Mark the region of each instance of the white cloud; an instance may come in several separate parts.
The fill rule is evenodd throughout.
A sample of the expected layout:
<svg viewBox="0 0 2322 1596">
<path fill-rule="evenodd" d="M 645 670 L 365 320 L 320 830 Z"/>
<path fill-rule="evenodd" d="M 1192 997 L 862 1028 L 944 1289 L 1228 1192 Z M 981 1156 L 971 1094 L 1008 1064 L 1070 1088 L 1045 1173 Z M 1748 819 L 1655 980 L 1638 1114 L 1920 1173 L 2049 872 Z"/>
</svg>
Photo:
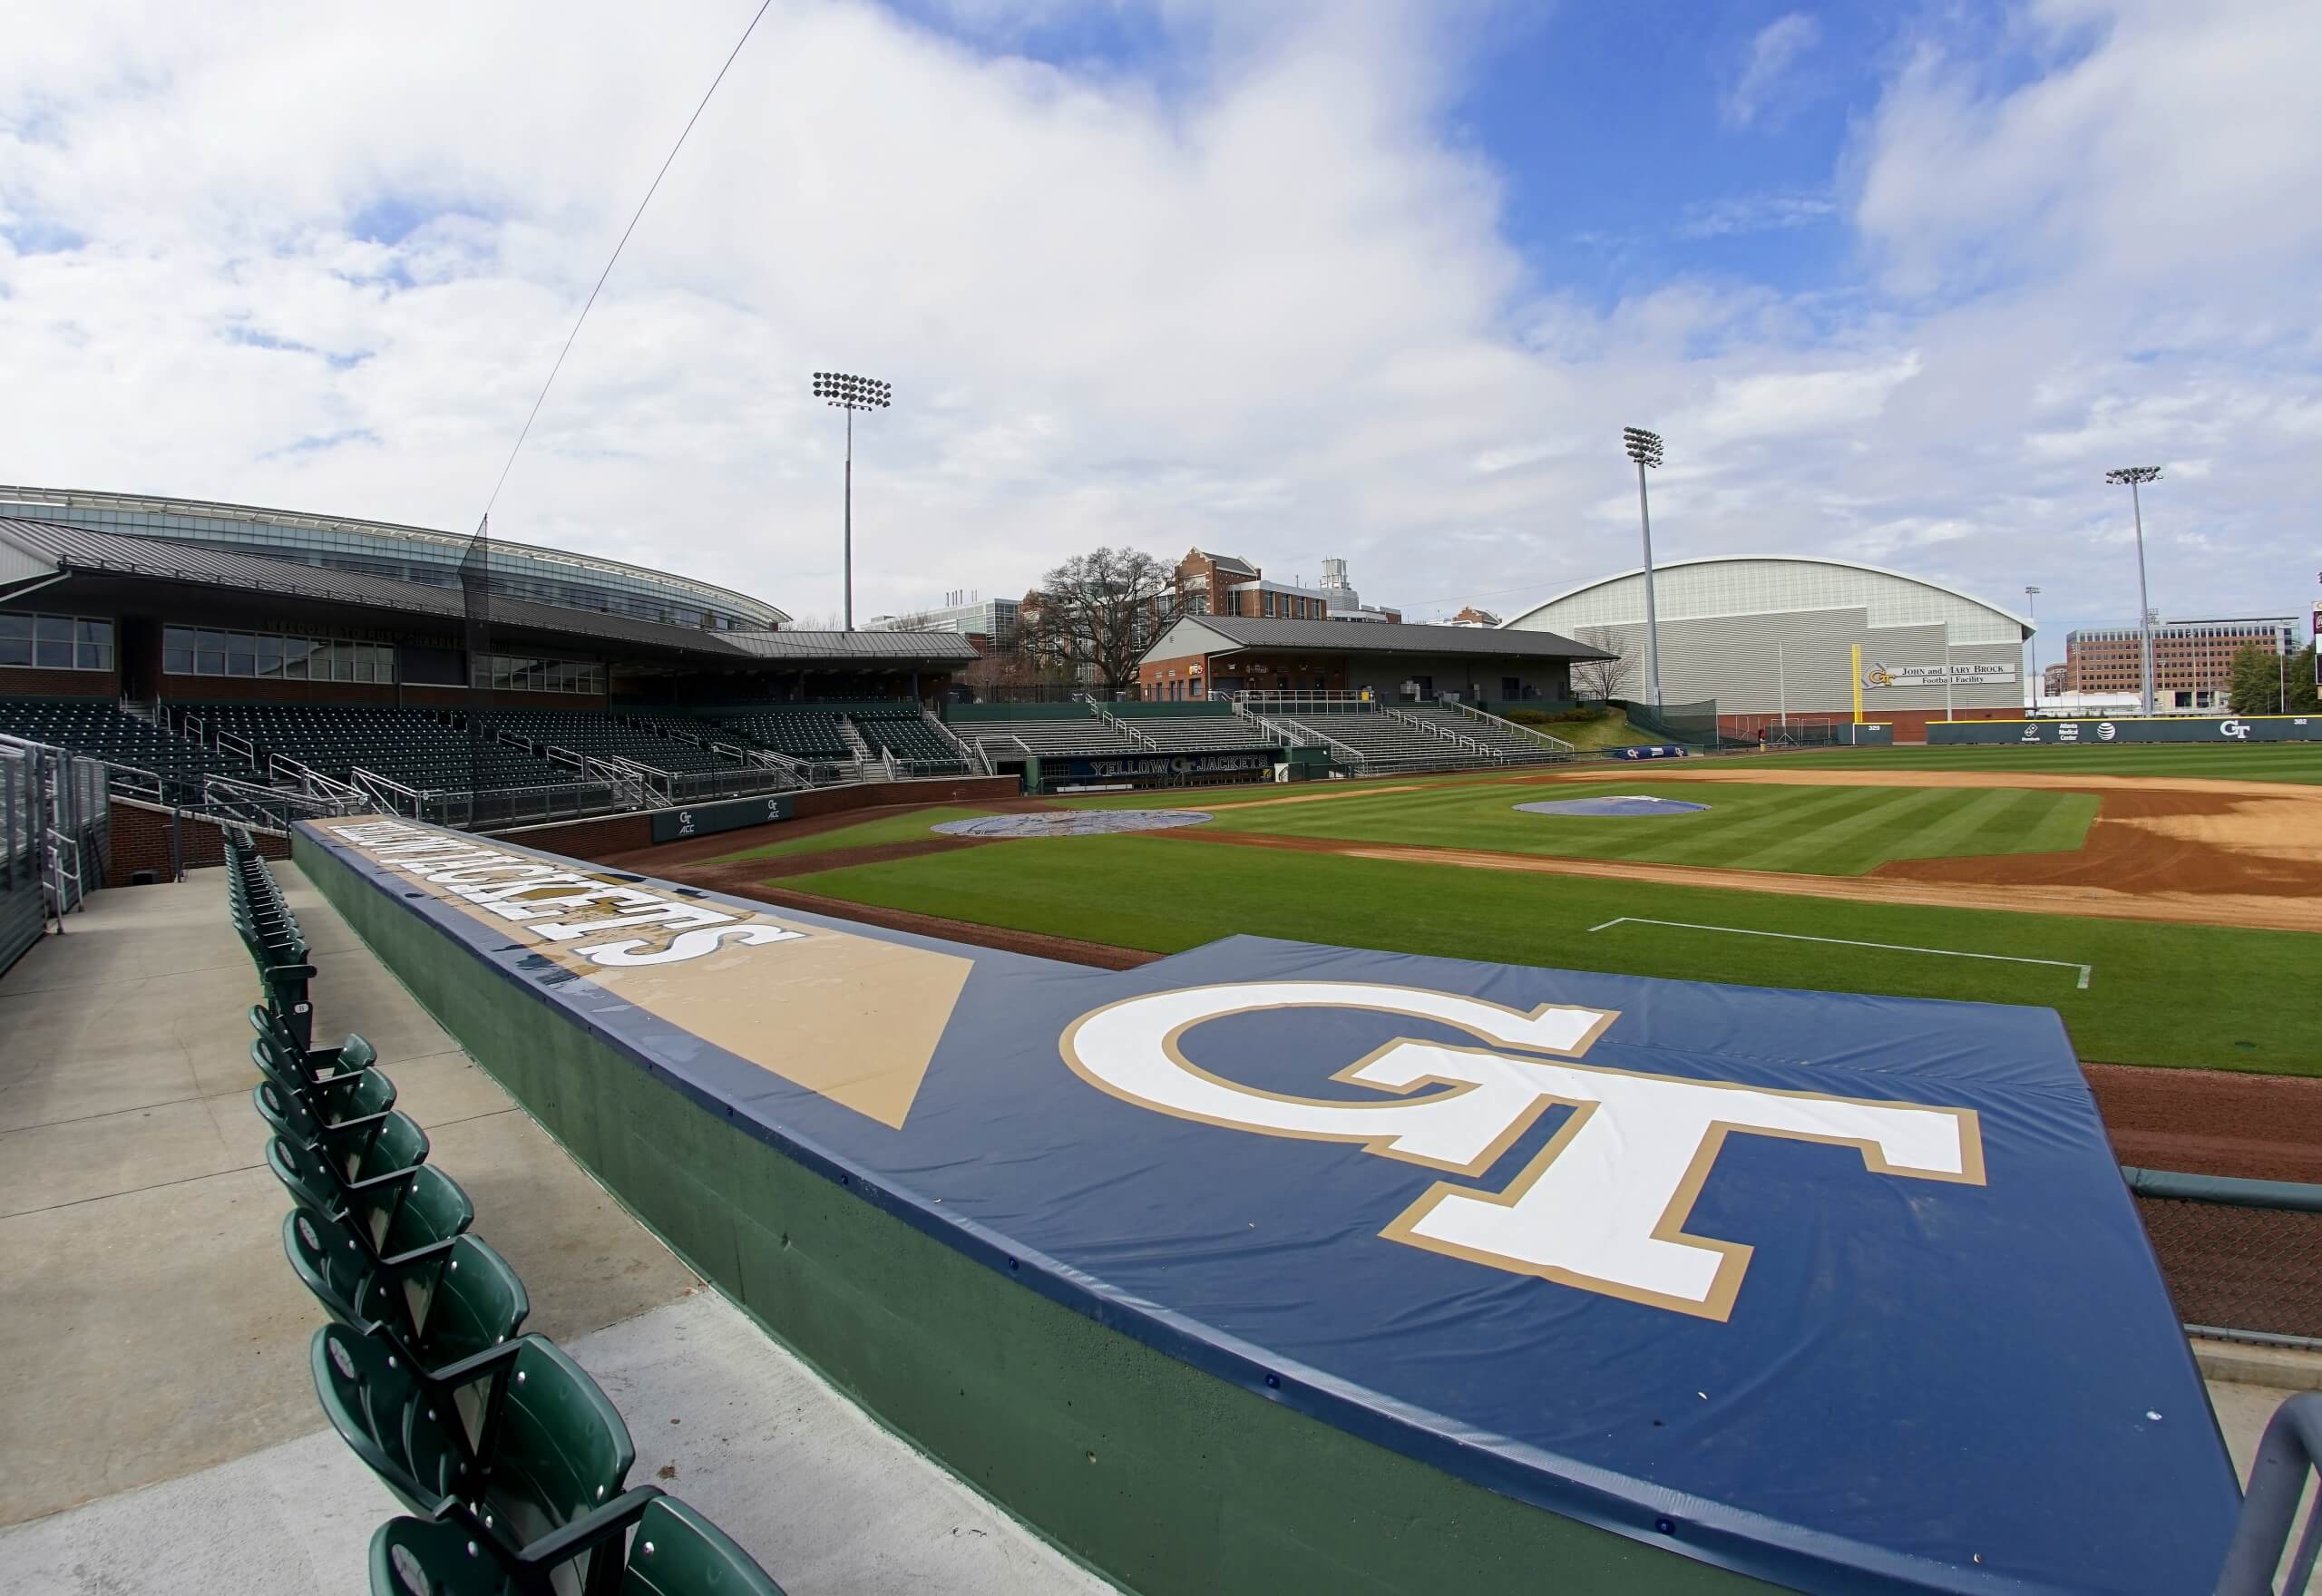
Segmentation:
<svg viewBox="0 0 2322 1596">
<path fill-rule="evenodd" d="M 1778 124 L 1786 114 L 1785 93 L 1794 88 L 1793 72 L 1802 57 L 1820 41 L 1820 26 L 1808 13 L 1790 12 L 1755 34 L 1742 61 L 1739 75 L 1720 101 L 1720 116 L 1729 127 L 1748 128 L 1762 121 Z"/>
<path fill-rule="evenodd" d="M 1417 605 L 1490 593 L 1495 609 L 1633 561 L 1634 496 L 1618 427 L 1655 425 L 1671 451 L 1654 490 L 1655 545 L 1673 558 L 1748 547 L 1876 557 L 1991 596 L 2047 583 L 2050 627 L 2133 612 L 2125 504 L 2099 480 L 2111 464 L 2181 461 L 2144 501 L 2157 602 L 2181 609 L 2278 608 L 2312 579 L 2302 504 L 2322 415 L 2322 223 L 2295 199 L 2317 188 L 2314 105 L 2286 89 L 2322 74 L 2322 27 L 2299 6 L 2034 5 L 2006 72 L 1944 34 L 1908 50 L 1829 190 L 1733 196 L 1685 219 L 1698 237 L 1808 222 L 1851 230 L 1868 274 L 1815 293 L 1735 279 L 1644 280 L 1609 307 L 1526 261 L 1502 234 L 1498 173 L 1443 128 L 1461 44 L 1431 37 L 1439 8 L 1158 5 L 1184 50 L 1165 73 L 1052 68 L 935 35 L 866 6 L 778 0 L 648 214 L 573 355 L 493 515 L 502 534 L 628 558 L 756 590 L 802 615 L 837 608 L 838 423 L 805 392 L 808 371 L 838 365 L 892 379 L 897 405 L 857 429 L 858 611 L 920 608 L 951 588 L 1020 590 L 1059 558 L 1099 541 L 1227 549 L 1293 574 L 1344 554 L 1367 596 Z M 428 6 L 351 11 L 281 4 L 217 19 L 182 7 L 40 9 L 0 60 L 1 480 L 171 492 L 469 528 L 577 308 L 690 105 L 753 7 Z M 977 1 L 961 26 L 1046 14 Z M 2219 173 L 2200 189 L 2171 138 Z"/>
</svg>

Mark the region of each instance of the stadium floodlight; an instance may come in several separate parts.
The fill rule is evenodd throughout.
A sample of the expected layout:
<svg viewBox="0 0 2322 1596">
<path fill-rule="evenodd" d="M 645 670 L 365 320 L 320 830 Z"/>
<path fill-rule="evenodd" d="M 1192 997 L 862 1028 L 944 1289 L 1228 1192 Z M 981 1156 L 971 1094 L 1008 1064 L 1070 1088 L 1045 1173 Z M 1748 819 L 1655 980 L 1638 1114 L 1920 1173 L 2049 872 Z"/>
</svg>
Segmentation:
<svg viewBox="0 0 2322 1596">
<path fill-rule="evenodd" d="M 2036 598 L 2043 589 L 2038 585 L 2026 585 L 2024 589 L 2027 601 L 2027 617 L 2034 622 L 2034 636 L 2027 639 L 2030 651 L 2032 703 L 2034 709 L 2038 709 L 2042 686 L 2037 657 L 2036 632 Z"/>
<path fill-rule="evenodd" d="M 1663 440 L 1658 433 L 1632 426 L 1623 429 L 1624 448 L 1637 467 L 1643 541 L 1649 692 L 1652 704 L 1656 710 L 1662 706 L 1663 699 L 1657 643 L 1657 614 L 1645 473 L 1648 468 L 1658 468 L 1663 462 Z"/>
<path fill-rule="evenodd" d="M 2142 674 L 2142 714 L 2148 718 L 2154 715 L 2154 650 L 2151 611 L 2149 599 L 2141 513 L 2141 485 L 2158 480 L 2162 473 L 2159 466 L 2136 466 L 2106 471 L 2104 480 L 2108 484 L 2131 486 L 2135 529 L 2140 598 Z"/>
<path fill-rule="evenodd" d="M 854 412 L 886 409 L 892 401 L 892 384 L 879 380 L 845 373 L 816 372 L 813 374 L 812 394 L 846 413 L 843 521 L 844 630 L 852 633 L 852 539 L 851 527 L 852 418 Z"/>
</svg>

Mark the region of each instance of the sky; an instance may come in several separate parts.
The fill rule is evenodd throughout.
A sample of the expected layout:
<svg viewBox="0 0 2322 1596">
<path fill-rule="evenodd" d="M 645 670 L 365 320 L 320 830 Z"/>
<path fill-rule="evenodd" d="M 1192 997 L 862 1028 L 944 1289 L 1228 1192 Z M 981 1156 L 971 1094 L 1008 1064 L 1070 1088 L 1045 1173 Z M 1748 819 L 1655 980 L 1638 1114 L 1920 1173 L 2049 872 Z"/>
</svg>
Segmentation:
<svg viewBox="0 0 2322 1596">
<path fill-rule="evenodd" d="M 1964 0 L 1839 5 L 1342 0 L 774 0 L 639 224 L 495 498 L 524 417 L 617 238 L 757 2 L 189 5 L 93 2 L 12 15 L 0 100 L 0 482 L 201 498 L 471 530 L 629 560 L 729 584 L 812 618 L 839 610 L 842 419 L 807 392 L 816 368 L 891 381 L 895 403 L 855 429 L 856 616 L 919 608 L 958 589 L 1013 597 L 1059 560 L 1099 544 L 1231 552 L 1293 579 L 1342 556 L 1364 598 L 1427 619 L 1472 602 L 1505 616 L 1638 561 L 1635 482 L 1619 430 L 1651 426 L 1668 441 L 1652 487 L 1655 555 L 1809 554 L 1861 560 L 1948 583 L 2020 613 L 2030 583 L 2052 660 L 2068 627 L 2133 623 L 2137 581 L 2129 500 L 2107 467 L 2161 465 L 2143 502 L 2153 605 L 2166 616 L 2302 613 L 2322 592 L 2312 486 L 2322 437 L 2322 14 L 2310 0 Z"/>
</svg>

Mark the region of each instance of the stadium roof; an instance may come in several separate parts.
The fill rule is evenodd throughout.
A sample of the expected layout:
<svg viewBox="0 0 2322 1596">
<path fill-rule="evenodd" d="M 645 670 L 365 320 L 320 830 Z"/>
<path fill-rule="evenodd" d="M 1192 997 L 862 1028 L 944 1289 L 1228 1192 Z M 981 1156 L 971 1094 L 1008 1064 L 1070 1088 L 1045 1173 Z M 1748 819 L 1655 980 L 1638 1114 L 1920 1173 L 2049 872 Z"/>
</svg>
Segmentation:
<svg viewBox="0 0 2322 1596">
<path fill-rule="evenodd" d="M 0 484 L 0 503 L 56 507 L 68 518 L 105 513 L 149 518 L 178 517 L 327 533 L 342 532 L 435 549 L 456 560 L 473 540 L 468 534 L 354 517 L 314 514 L 199 499 Z M 790 616 L 765 601 L 719 585 L 613 559 L 494 537 L 493 546 L 540 562 L 592 575 L 637 579 L 657 584 L 670 584 L 724 602 L 739 612 L 785 622 Z M 152 535 L 199 543 L 209 540 L 154 528 Z"/>
<path fill-rule="evenodd" d="M 72 576 L 130 578 L 465 621 L 465 601 L 460 589 L 152 538 L 95 530 L 65 523 L 0 519 L 0 552 L 15 551 L 16 561 L 0 561 L 0 588 Z M 489 601 L 490 624 L 496 628 L 590 637 L 607 644 L 678 652 L 739 663 L 751 660 L 963 662 L 976 657 L 966 639 L 951 634 L 785 632 L 759 633 L 707 630 L 493 594 Z"/>
<path fill-rule="evenodd" d="M 1763 562 L 1820 566 L 1889 578 L 1939 591 L 2017 624 L 2028 638 L 2036 629 L 2036 623 L 2028 618 L 1940 581 L 1919 575 L 1859 561 L 1796 554 L 1759 553 L 1721 555 L 1655 561 L 1655 576 L 1683 568 Z M 1529 617 L 1582 593 L 1643 575 L 1644 568 L 1639 566 L 1591 579 L 1563 590 L 1500 623 L 1502 631 L 1522 629 L 1522 623 Z"/>
<path fill-rule="evenodd" d="M 1486 628 L 1408 624 L 1370 625 L 1340 621 L 1289 620 L 1215 616 L 1181 617 L 1146 653 L 1146 657 L 1177 657 L 1195 653 L 1224 653 L 1250 648 L 1283 648 L 1386 655 L 1471 655 L 1502 658 L 1517 657 L 1589 659 L 1612 657 L 1601 650 L 1554 633 L 1537 631 L 1516 633 Z"/>
</svg>

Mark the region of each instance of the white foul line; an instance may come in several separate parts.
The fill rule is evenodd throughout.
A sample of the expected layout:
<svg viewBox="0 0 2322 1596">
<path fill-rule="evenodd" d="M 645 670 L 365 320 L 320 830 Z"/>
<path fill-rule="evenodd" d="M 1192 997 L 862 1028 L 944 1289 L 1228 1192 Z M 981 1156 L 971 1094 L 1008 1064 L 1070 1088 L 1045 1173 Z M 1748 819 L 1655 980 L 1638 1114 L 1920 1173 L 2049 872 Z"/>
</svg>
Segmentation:
<svg viewBox="0 0 2322 1596">
<path fill-rule="evenodd" d="M 1717 932 L 1926 954 L 2044 965 L 2077 970 L 2077 988 L 2085 989 L 2090 986 L 2093 967 L 2083 963 L 1918 947 L 1700 924 L 1636 917 L 1619 917 L 1589 928 L 1590 933 L 1600 931 L 1623 923 L 1638 923 Z"/>
</svg>

